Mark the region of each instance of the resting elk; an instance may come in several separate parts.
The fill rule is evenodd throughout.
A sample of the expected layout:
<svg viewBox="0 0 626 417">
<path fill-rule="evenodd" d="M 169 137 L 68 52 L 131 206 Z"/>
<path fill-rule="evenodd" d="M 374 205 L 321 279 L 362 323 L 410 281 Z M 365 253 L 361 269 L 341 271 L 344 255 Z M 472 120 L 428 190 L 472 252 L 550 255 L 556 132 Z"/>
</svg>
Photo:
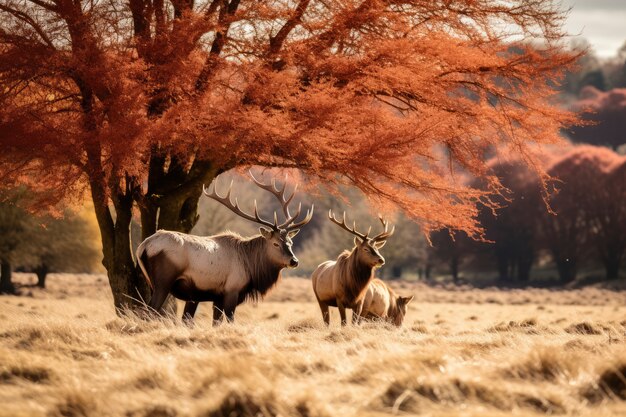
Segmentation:
<svg viewBox="0 0 626 417">
<path fill-rule="evenodd" d="M 260 182 L 250 173 L 251 178 L 257 186 L 272 193 L 280 202 L 286 220 L 279 225 L 275 211 L 273 222 L 262 219 L 258 213 L 256 199 L 254 203 L 254 214 L 248 214 L 241 209 L 236 198 L 233 204 L 231 199 L 232 181 L 225 196 L 220 196 L 217 191 L 217 179 L 208 190 L 203 187 L 203 191 L 206 196 L 222 204 L 241 217 L 261 225 L 259 235 L 246 237 L 230 232 L 204 237 L 190 235 L 177 232 L 160 230 L 142 242 L 136 251 L 139 267 L 154 290 L 148 306 L 159 314 L 168 293 L 186 302 L 183 315 L 184 321 L 191 322 L 199 302 L 213 301 L 213 325 L 219 324 L 225 314 L 228 321 L 233 321 L 236 307 L 247 299 L 256 299 L 266 294 L 279 280 L 281 270 L 286 267 L 297 267 L 298 261 L 292 250 L 292 238 L 312 219 L 314 206 L 309 210 L 301 221 L 297 221 L 302 209 L 301 203 L 293 216 L 290 212 L 289 207 L 297 189 L 286 199 L 286 184 L 279 190 L 274 179 L 269 185 Z"/>
<path fill-rule="evenodd" d="M 369 284 L 364 297 L 363 305 L 360 316 L 367 319 L 375 319 L 383 320 L 398 327 L 402 326 L 407 309 L 408 304 L 412 301 L 413 296 L 405 297 L 399 296 L 388 286 L 381 279 L 375 278 Z"/>
<path fill-rule="evenodd" d="M 356 224 L 350 229 L 346 224 L 345 211 L 343 215 L 343 221 L 338 221 L 330 210 L 328 216 L 331 221 L 350 233 L 355 235 L 354 241 L 355 247 L 350 251 L 346 250 L 334 261 L 327 261 L 319 265 L 312 275 L 312 281 L 313 289 L 319 304 L 325 324 L 330 325 L 329 307 L 337 307 L 340 314 L 342 327 L 346 325 L 346 307 L 353 310 L 353 323 L 358 322 L 363 306 L 365 292 L 374 274 L 374 269 L 383 265 L 385 261 L 379 251 L 384 245 L 389 237 L 394 233 L 395 227 L 388 231 L 388 222 L 380 218 L 384 228 L 383 232 L 370 238 L 371 226 L 366 234 L 359 233 L 356 229 Z"/>
</svg>

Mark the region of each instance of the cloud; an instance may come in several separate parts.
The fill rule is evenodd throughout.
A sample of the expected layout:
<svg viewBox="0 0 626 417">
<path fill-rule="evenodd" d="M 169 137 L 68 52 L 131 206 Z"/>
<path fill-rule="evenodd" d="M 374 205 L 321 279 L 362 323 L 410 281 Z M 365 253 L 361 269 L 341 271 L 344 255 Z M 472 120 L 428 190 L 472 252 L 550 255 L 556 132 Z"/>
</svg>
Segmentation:
<svg viewBox="0 0 626 417">
<path fill-rule="evenodd" d="M 568 0 L 562 3 L 567 7 L 572 7 L 565 26 L 566 31 L 572 35 L 579 35 L 590 42 L 599 57 L 610 57 L 614 56 L 619 48 L 623 45 L 626 40 L 626 1 L 614 0 Z"/>
</svg>

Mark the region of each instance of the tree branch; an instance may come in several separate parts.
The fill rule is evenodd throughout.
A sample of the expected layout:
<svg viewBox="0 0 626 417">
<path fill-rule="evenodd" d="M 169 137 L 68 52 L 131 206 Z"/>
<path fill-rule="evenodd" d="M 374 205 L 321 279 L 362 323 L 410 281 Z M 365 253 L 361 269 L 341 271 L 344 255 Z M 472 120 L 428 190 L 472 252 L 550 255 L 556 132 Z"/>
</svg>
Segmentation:
<svg viewBox="0 0 626 417">
<path fill-rule="evenodd" d="M 0 4 L 0 9 L 12 15 L 16 18 L 26 23 L 34 29 L 35 31 L 48 46 L 54 49 L 54 45 L 50 39 L 46 34 L 40 25 L 36 22 L 29 16 L 24 13 L 4 5 Z"/>
<path fill-rule="evenodd" d="M 51 4 L 41 0 L 28 0 L 28 1 L 41 7 L 44 8 L 49 11 L 54 12 L 56 13 L 58 10 L 57 6 L 53 4 Z"/>
<path fill-rule="evenodd" d="M 276 55 L 280 50 L 287 37 L 296 25 L 300 23 L 301 19 L 311 0 L 300 0 L 293 14 L 281 28 L 274 37 L 270 37 L 270 43 L 267 56 L 270 58 Z"/>
<path fill-rule="evenodd" d="M 222 0 L 222 2 L 218 19 L 218 25 L 219 29 L 216 34 L 208 56 L 196 82 L 196 92 L 203 92 L 206 88 L 208 84 L 208 81 L 216 66 L 218 58 L 222 51 L 226 41 L 226 36 L 231 24 L 231 18 L 236 12 L 240 2 L 240 0 L 231 0 L 229 3 L 228 0 Z"/>
</svg>

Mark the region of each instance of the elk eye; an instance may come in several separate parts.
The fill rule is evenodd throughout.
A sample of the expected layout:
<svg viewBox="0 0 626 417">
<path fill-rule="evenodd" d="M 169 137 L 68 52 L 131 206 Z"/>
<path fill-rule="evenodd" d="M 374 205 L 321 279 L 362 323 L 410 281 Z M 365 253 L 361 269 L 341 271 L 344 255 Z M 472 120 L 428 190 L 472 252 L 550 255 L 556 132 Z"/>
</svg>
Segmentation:
<svg viewBox="0 0 626 417">
<path fill-rule="evenodd" d="M 275 247 L 279 247 L 280 245 L 278 243 L 274 242 L 273 244 Z"/>
<path fill-rule="evenodd" d="M 371 251 L 367 248 L 364 248 L 364 251 L 369 253 Z"/>
</svg>

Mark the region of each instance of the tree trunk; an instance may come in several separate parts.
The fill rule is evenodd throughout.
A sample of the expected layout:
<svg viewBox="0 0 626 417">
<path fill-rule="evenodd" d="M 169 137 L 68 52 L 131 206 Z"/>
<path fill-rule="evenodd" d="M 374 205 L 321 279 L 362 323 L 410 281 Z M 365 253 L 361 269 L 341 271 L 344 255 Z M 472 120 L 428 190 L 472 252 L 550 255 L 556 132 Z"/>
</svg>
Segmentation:
<svg viewBox="0 0 626 417">
<path fill-rule="evenodd" d="M 107 271 L 116 309 L 118 314 L 126 309 L 134 310 L 148 302 L 150 293 L 149 286 L 140 271 L 136 266 L 133 256 L 130 235 L 130 228 L 132 220 L 132 214 L 133 200 L 126 195 L 119 195 L 114 197 L 114 203 L 116 211 L 116 217 L 114 227 L 114 244 L 111 260 L 108 264 Z"/>
<path fill-rule="evenodd" d="M 619 271 L 621 260 L 618 256 L 612 256 L 604 260 L 604 264 L 606 273 L 606 280 L 612 280 L 617 279 L 619 275 Z"/>
<path fill-rule="evenodd" d="M 403 269 L 402 266 L 398 265 L 394 265 L 392 268 L 392 279 L 399 279 L 402 277 L 402 273 Z"/>
<path fill-rule="evenodd" d="M 37 286 L 43 289 L 45 286 L 47 275 L 49 271 L 49 269 L 47 265 L 46 264 L 42 264 L 35 269 L 35 272 L 37 276 Z"/>
<path fill-rule="evenodd" d="M 522 251 L 518 258 L 517 280 L 524 283 L 529 282 L 530 274 L 534 260 L 534 254 L 533 250 L 529 248 L 528 250 Z"/>
<path fill-rule="evenodd" d="M 1 260 L 0 263 L 0 293 L 11 294 L 15 294 L 16 290 L 12 282 L 12 270 L 10 262 L 5 260 Z"/>
<path fill-rule="evenodd" d="M 101 157 L 100 146 L 96 144 L 87 151 L 92 172 L 90 176 L 90 185 L 103 245 L 103 263 L 107 271 L 117 313 L 129 309 L 134 310 L 150 300 L 150 289 L 142 272 L 135 261 L 130 238 L 133 206 L 137 203 L 141 214 L 142 240 L 150 236 L 160 229 L 189 233 L 198 221 L 198 202 L 201 195 L 202 184 L 211 182 L 218 173 L 208 161 L 195 160 L 188 171 L 185 164 L 172 157 L 166 170 L 166 159 L 160 149 L 155 148 L 151 157 L 148 181 L 148 189 L 144 195 L 142 188 L 136 179 L 124 174 L 120 176 L 111 175 L 106 184 L 100 163 Z M 176 301 L 169 296 L 164 307 L 166 311 L 176 313 Z M 115 217 L 109 207 L 109 201 L 113 202 Z"/>
<path fill-rule="evenodd" d="M 531 269 L 532 269 L 532 260 L 526 259 L 522 259 L 524 260 L 520 260 L 518 264 L 517 279 L 520 282 L 525 283 L 529 281 Z"/>
<path fill-rule="evenodd" d="M 115 220 L 112 215 L 103 175 L 94 174 L 90 176 L 90 185 L 93 202 L 102 240 L 103 258 L 102 262 L 106 270 L 113 297 L 115 310 L 118 314 L 122 314 L 126 309 L 135 310 L 149 300 L 149 286 L 143 277 L 138 274 L 132 254 L 130 235 L 130 226 L 132 219 L 133 200 L 128 190 L 124 191 L 113 185 L 110 197 L 115 208 Z M 90 161 L 96 169 L 99 165 L 99 150 L 95 147 L 89 150 Z M 114 185 L 114 180 L 110 179 L 111 184 Z M 128 180 L 127 187 L 131 187 Z"/>
<path fill-rule="evenodd" d="M 497 264 L 498 276 L 499 281 L 503 282 L 507 282 L 509 279 L 509 260 L 507 254 L 500 251 L 496 250 L 496 260 Z"/>
<path fill-rule="evenodd" d="M 570 259 L 556 260 L 560 281 L 564 284 L 569 283 L 575 280 L 577 274 L 576 263 Z"/>
<path fill-rule="evenodd" d="M 459 264 L 459 260 L 458 256 L 453 256 L 451 259 L 451 266 L 450 264 L 452 277 L 455 284 L 458 284 Z"/>
</svg>

